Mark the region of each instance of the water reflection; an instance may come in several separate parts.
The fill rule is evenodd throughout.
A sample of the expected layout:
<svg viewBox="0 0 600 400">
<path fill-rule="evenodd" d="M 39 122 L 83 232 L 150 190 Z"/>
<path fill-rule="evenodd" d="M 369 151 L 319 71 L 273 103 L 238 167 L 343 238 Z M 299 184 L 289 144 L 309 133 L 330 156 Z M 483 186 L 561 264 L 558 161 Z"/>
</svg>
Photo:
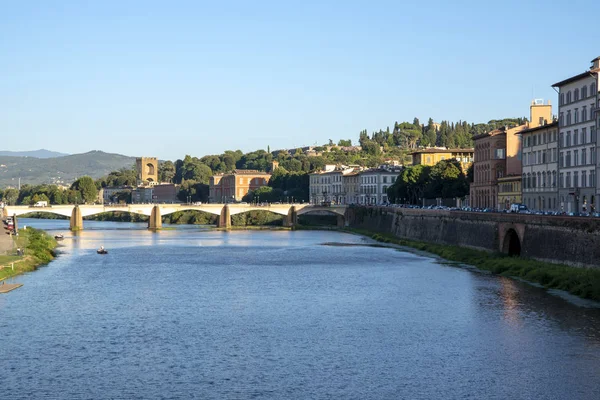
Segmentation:
<svg viewBox="0 0 600 400">
<path fill-rule="evenodd" d="M 509 323 L 512 327 L 516 328 L 520 326 L 522 322 L 520 315 L 520 304 L 518 300 L 519 291 L 515 284 L 515 281 L 505 277 L 499 277 L 500 288 L 501 288 L 500 294 L 504 307 L 504 315 L 505 321 Z"/>
</svg>

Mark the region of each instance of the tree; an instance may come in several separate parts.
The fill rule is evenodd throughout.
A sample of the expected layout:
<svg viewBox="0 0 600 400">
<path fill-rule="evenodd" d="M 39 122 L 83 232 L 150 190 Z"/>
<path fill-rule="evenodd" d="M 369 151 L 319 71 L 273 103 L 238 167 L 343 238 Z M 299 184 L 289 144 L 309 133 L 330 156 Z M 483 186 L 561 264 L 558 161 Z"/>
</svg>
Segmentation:
<svg viewBox="0 0 600 400">
<path fill-rule="evenodd" d="M 347 147 L 353 146 L 352 145 L 352 141 L 351 139 L 343 140 L 345 139 L 340 139 L 338 142 L 338 146 Z"/>
<path fill-rule="evenodd" d="M 213 172 L 210 167 L 203 163 L 199 158 L 186 155 L 183 160 L 177 160 L 175 164 L 176 169 L 175 178 L 174 177 L 175 183 L 181 183 L 184 181 L 190 180 L 199 183 L 208 184 Z"/>
<path fill-rule="evenodd" d="M 158 174 L 160 182 L 172 182 L 176 172 L 175 166 L 172 161 L 164 161 L 159 164 L 158 169 Z"/>
<path fill-rule="evenodd" d="M 421 124 L 418 118 L 416 116 L 413 120 L 413 125 L 419 129 L 422 129 Z"/>
<path fill-rule="evenodd" d="M 92 178 L 88 176 L 83 176 L 74 182 L 71 186 L 71 190 L 78 191 L 84 203 L 93 203 L 97 200 L 98 191 Z"/>
<path fill-rule="evenodd" d="M 16 202 L 19 196 L 19 189 L 9 188 L 4 191 L 2 198 L 3 202 L 9 205 L 14 205 Z"/>
</svg>

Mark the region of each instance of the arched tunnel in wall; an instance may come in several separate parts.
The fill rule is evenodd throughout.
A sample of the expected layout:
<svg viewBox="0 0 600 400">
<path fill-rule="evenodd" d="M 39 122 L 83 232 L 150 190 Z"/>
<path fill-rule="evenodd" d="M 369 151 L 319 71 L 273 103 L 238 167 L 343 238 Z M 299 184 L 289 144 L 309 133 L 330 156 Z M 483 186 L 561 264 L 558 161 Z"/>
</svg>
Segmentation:
<svg viewBox="0 0 600 400">
<path fill-rule="evenodd" d="M 520 256 L 521 252 L 521 242 L 519 237 L 515 229 L 509 228 L 505 234 L 502 248 L 502 252 L 511 256 Z"/>
</svg>

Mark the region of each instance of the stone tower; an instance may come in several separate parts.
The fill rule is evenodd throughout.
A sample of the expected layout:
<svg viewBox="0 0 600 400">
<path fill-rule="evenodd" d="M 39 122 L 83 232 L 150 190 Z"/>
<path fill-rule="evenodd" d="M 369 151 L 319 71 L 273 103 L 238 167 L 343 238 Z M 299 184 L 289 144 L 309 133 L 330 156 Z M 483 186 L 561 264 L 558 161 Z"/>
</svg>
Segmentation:
<svg viewBox="0 0 600 400">
<path fill-rule="evenodd" d="M 152 185 L 152 184 L 156 184 L 159 182 L 158 177 L 158 162 L 157 158 L 153 157 L 140 157 L 136 159 L 137 184 L 141 184 L 147 182 Z"/>
</svg>

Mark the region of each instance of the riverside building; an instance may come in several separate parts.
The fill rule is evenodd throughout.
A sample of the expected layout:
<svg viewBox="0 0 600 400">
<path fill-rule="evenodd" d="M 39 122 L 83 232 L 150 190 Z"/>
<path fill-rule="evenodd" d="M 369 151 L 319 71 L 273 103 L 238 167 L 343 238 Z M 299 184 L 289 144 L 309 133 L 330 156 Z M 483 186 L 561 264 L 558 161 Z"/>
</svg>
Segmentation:
<svg viewBox="0 0 600 400">
<path fill-rule="evenodd" d="M 556 83 L 552 86 L 558 89 L 559 95 L 559 166 L 558 193 L 560 205 L 560 209 L 568 213 L 592 211 L 597 205 L 597 148 L 596 119 L 594 115 L 598 97 L 598 65 L 599 57 L 592 61 L 592 66 L 589 70 Z"/>
<path fill-rule="evenodd" d="M 548 107 L 545 115 L 536 115 L 542 119 L 538 121 L 539 126 L 524 130 L 520 133 L 522 138 L 522 177 L 521 181 L 522 193 L 522 201 L 530 210 L 547 210 L 557 211 L 561 208 L 558 198 L 558 121 L 546 120 L 551 114 L 550 102 L 545 106 L 542 100 L 536 100 L 532 105 L 531 116 L 535 114 L 533 108 Z"/>
<path fill-rule="evenodd" d="M 239 202 L 249 191 L 254 190 L 267 185 L 271 177 L 270 173 L 263 172 L 255 170 L 235 170 L 227 174 L 218 174 L 211 177 L 209 184 L 209 202 L 214 203 L 224 203 Z"/>
</svg>

